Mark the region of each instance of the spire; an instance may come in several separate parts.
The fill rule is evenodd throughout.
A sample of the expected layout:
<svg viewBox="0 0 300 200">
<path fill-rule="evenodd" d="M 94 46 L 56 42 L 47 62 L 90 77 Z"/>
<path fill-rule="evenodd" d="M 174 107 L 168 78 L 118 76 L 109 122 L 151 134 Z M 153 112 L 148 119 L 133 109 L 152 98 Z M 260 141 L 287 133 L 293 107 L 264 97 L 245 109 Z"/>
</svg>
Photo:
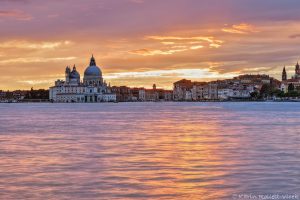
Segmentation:
<svg viewBox="0 0 300 200">
<path fill-rule="evenodd" d="M 76 71 L 76 67 L 74 63 L 73 70 L 74 71 Z"/>
<path fill-rule="evenodd" d="M 96 62 L 94 57 L 92 53 L 92 56 L 90 62 L 90 66 L 96 66 Z"/>
<path fill-rule="evenodd" d="M 68 65 L 66 68 L 66 71 L 64 72 L 69 73 L 70 71 L 70 67 Z"/>
<path fill-rule="evenodd" d="M 282 74 L 282 81 L 286 81 L 287 79 L 287 75 L 285 66 L 284 66 Z"/>
</svg>

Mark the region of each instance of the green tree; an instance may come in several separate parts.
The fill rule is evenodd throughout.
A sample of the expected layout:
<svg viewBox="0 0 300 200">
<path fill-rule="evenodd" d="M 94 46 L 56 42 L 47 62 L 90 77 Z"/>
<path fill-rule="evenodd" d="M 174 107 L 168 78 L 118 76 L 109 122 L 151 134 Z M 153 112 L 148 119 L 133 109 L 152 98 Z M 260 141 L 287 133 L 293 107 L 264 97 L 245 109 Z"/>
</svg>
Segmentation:
<svg viewBox="0 0 300 200">
<path fill-rule="evenodd" d="M 271 95 L 273 88 L 270 84 L 264 84 L 261 89 L 260 92 L 260 96 L 264 98 L 265 97 L 267 97 Z"/>
<path fill-rule="evenodd" d="M 295 88 L 293 84 L 291 82 L 288 86 L 288 91 L 290 92 L 295 90 Z"/>
</svg>

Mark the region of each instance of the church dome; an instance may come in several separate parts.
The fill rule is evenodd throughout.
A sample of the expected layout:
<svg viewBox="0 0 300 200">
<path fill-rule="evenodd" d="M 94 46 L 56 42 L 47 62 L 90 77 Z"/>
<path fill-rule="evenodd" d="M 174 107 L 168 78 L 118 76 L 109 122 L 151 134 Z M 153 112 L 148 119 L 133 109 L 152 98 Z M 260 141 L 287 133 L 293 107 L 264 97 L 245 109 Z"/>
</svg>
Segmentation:
<svg viewBox="0 0 300 200">
<path fill-rule="evenodd" d="M 70 79 L 80 79 L 80 74 L 76 71 L 72 71 L 70 74 Z"/>
<path fill-rule="evenodd" d="M 87 77 L 102 77 L 102 73 L 99 67 L 95 65 L 97 64 L 96 63 L 94 58 L 93 55 L 90 62 L 90 66 L 87 67 L 84 73 L 84 76 Z"/>
<path fill-rule="evenodd" d="M 102 73 L 99 67 L 97 66 L 91 66 L 87 67 L 84 73 L 84 76 L 102 76 Z"/>
</svg>

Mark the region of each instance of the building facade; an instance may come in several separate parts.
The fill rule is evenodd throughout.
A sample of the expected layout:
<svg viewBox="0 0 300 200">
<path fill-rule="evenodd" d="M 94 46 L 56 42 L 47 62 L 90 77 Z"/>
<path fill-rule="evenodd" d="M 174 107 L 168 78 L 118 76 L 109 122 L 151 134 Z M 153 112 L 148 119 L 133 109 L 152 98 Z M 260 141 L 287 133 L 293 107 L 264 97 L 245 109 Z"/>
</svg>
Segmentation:
<svg viewBox="0 0 300 200">
<path fill-rule="evenodd" d="M 83 81 L 81 81 L 79 73 L 74 65 L 72 69 L 68 66 L 66 67 L 65 74 L 65 80 L 59 80 L 55 81 L 55 85 L 49 89 L 49 97 L 50 101 L 55 102 L 72 103 L 91 103 L 108 102 L 112 102 L 116 101 L 116 94 L 112 92 L 110 87 L 106 83 L 103 79 L 101 70 L 96 64 L 95 58 L 92 56 L 89 66 L 86 69 L 84 73 Z"/>
<path fill-rule="evenodd" d="M 230 79 L 222 80 L 207 82 L 193 82 L 190 80 L 183 79 L 174 83 L 173 95 L 175 101 L 195 101 L 218 100 L 241 99 L 250 99 L 253 92 L 259 92 L 263 85 L 267 85 L 274 86 L 274 88 L 280 88 L 280 81 L 266 75 L 256 75 L 246 74 Z"/>
<path fill-rule="evenodd" d="M 173 91 L 171 90 L 166 90 L 158 88 L 157 88 L 155 84 L 154 84 L 152 89 L 147 89 L 142 87 L 140 88 L 136 87 L 132 88 L 125 86 L 118 86 L 120 87 L 114 86 L 113 85 L 112 90 L 117 96 L 117 101 L 120 102 L 134 102 L 138 101 L 141 102 L 149 102 L 154 101 L 152 102 L 163 101 L 172 101 L 173 99 Z"/>
</svg>

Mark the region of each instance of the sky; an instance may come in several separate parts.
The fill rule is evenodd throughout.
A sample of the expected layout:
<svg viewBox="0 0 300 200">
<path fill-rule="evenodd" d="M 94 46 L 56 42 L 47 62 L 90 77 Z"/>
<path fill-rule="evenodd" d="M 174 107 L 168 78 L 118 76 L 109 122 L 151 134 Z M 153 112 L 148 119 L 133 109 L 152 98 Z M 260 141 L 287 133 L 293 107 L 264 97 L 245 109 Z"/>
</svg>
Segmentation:
<svg viewBox="0 0 300 200">
<path fill-rule="evenodd" d="M 135 87 L 151 87 L 154 83 L 163 88 L 172 88 L 173 82 L 184 78 L 196 81 L 206 81 L 229 78 L 242 74 L 268 74 L 276 78 L 280 79 L 283 66 L 287 66 L 288 77 L 294 74 L 294 66 L 300 58 L 300 0 L 294 0 L 42 0 L 0 0 L 0 89 L 5 90 L 39 88 L 47 88 L 54 84 L 55 80 L 64 78 L 65 66 L 75 64 L 82 77 L 92 53 L 96 59 L 97 65 L 101 68 L 105 80 L 113 85 L 125 85 Z"/>
</svg>

